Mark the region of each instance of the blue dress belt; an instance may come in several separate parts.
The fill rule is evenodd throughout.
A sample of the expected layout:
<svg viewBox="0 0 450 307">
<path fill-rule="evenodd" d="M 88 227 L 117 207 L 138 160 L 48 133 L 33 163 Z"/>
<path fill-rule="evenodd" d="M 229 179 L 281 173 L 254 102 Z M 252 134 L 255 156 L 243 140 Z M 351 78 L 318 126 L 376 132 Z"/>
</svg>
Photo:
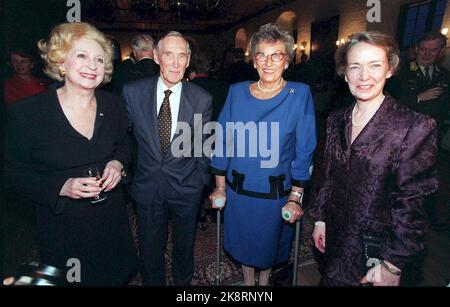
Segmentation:
<svg viewBox="0 0 450 307">
<path fill-rule="evenodd" d="M 235 170 L 232 170 L 233 179 L 231 183 L 226 177 L 226 182 L 229 187 L 235 192 L 240 195 L 243 195 L 255 198 L 266 199 L 277 199 L 282 198 L 290 194 L 291 188 L 287 190 L 284 189 L 284 181 L 286 178 L 285 173 L 278 176 L 269 176 L 270 192 L 268 193 L 258 192 L 246 190 L 242 187 L 245 179 L 245 174 L 240 173 Z"/>
</svg>

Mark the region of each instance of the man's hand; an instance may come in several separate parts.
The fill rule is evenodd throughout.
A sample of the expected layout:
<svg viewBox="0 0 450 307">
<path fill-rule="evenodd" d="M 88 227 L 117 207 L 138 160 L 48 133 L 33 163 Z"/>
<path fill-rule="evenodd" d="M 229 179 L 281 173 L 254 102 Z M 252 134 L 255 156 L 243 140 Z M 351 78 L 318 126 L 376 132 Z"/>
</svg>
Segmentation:
<svg viewBox="0 0 450 307">
<path fill-rule="evenodd" d="M 433 87 L 435 88 L 431 88 L 423 92 L 418 95 L 419 102 L 423 102 L 435 99 L 439 97 L 443 91 L 443 88 L 441 87 Z"/>
</svg>

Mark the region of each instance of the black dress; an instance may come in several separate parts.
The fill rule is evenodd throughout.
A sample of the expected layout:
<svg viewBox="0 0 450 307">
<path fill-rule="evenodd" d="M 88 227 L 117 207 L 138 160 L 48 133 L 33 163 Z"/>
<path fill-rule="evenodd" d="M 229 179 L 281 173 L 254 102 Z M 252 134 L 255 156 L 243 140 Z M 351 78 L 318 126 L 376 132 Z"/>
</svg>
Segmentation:
<svg viewBox="0 0 450 307">
<path fill-rule="evenodd" d="M 129 139 L 127 133 L 128 124 L 124 103 L 121 98 L 102 91 L 96 91 L 97 111 L 93 137 L 89 140 L 75 130 L 65 116 L 59 103 L 55 86 L 46 92 L 19 102 L 11 107 L 8 114 L 5 155 L 5 171 L 7 187 L 13 192 L 22 196 L 36 208 L 37 228 L 40 251 L 43 263 L 55 266 L 65 271 L 73 267 L 68 260 L 74 257 L 80 261 L 81 269 L 81 285 L 120 285 L 126 282 L 136 265 L 136 261 L 124 195 L 121 184 L 111 191 L 106 193 L 108 199 L 94 205 L 88 200 L 76 200 L 58 195 L 67 178 L 84 177 L 86 167 L 97 166 L 102 173 L 106 163 L 112 160 L 118 160 L 125 166 L 129 163 L 130 157 Z"/>
</svg>

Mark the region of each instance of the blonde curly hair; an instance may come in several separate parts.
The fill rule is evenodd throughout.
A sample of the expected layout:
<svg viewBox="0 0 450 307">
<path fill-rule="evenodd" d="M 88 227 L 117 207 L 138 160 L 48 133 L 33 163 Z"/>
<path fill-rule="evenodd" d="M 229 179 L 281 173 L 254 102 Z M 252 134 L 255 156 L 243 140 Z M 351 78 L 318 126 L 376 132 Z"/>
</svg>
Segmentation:
<svg viewBox="0 0 450 307">
<path fill-rule="evenodd" d="M 82 38 L 86 38 L 91 39 L 99 43 L 105 53 L 105 75 L 102 84 L 108 83 L 111 79 L 113 71 L 113 51 L 112 42 L 101 32 L 97 28 L 87 23 L 76 22 L 72 23 L 64 23 L 57 26 L 52 30 L 47 40 L 41 39 L 38 43 L 41 58 L 45 61 L 44 73 L 51 78 L 62 82 L 64 78 L 60 75 L 59 70 L 61 65 L 65 60 L 69 51 L 72 47 L 75 41 Z"/>
</svg>

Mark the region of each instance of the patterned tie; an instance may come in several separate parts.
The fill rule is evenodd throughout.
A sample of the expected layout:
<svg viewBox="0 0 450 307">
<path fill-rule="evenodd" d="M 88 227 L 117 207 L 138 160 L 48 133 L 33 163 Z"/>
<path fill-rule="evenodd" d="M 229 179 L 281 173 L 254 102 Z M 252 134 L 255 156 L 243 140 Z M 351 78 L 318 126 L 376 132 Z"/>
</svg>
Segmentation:
<svg viewBox="0 0 450 307">
<path fill-rule="evenodd" d="M 167 155 L 166 154 L 169 148 L 171 135 L 171 130 L 172 124 L 170 104 L 169 97 L 173 91 L 167 90 L 164 92 L 165 96 L 158 115 L 158 128 L 160 136 L 160 140 L 161 148 L 163 155 Z"/>
</svg>

